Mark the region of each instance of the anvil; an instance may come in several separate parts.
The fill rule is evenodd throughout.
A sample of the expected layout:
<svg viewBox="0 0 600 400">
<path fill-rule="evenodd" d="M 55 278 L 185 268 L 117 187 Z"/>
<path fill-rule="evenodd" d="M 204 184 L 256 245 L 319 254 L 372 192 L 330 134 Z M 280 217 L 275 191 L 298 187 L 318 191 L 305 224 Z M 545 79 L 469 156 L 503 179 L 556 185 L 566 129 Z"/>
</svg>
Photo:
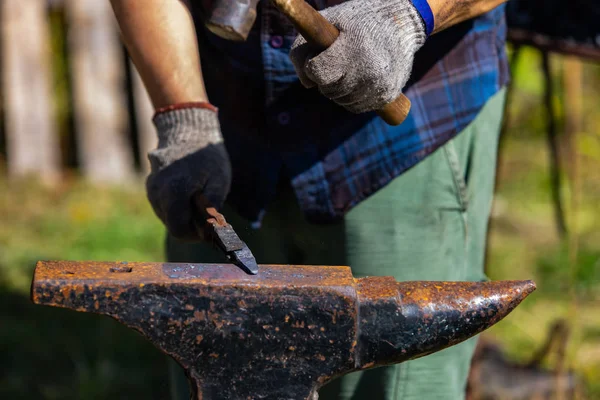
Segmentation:
<svg viewBox="0 0 600 400">
<path fill-rule="evenodd" d="M 354 278 L 349 267 L 261 265 L 259 275 L 249 275 L 233 265 L 206 264 L 69 262 L 38 262 L 32 286 L 32 299 L 36 303 L 107 315 L 136 330 L 174 359 L 185 369 L 191 384 L 194 399 L 211 400 L 222 399 L 239 400 L 256 399 L 289 400 L 316 399 L 319 388 L 336 377 L 352 372 L 397 363 L 431 354 L 472 337 L 499 321 L 514 309 L 536 286 L 530 281 L 470 282 L 397 282 L 391 277 Z"/>
</svg>

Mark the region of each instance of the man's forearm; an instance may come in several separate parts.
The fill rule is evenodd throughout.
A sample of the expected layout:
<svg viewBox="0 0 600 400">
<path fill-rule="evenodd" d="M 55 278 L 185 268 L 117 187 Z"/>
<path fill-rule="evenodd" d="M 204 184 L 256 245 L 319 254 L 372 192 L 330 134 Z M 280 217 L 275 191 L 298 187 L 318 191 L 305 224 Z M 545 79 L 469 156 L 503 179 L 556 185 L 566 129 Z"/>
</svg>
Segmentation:
<svg viewBox="0 0 600 400">
<path fill-rule="evenodd" d="M 466 20 L 479 16 L 491 10 L 501 4 L 508 0 L 427 0 L 433 12 L 435 22 L 434 33 L 441 31 Z"/>
<path fill-rule="evenodd" d="M 200 68 L 200 62 L 194 26 L 188 7 L 180 0 L 110 0 L 120 26 L 123 40 L 132 59 L 141 75 L 155 108 L 186 102 L 207 101 L 207 97 Z"/>
</svg>

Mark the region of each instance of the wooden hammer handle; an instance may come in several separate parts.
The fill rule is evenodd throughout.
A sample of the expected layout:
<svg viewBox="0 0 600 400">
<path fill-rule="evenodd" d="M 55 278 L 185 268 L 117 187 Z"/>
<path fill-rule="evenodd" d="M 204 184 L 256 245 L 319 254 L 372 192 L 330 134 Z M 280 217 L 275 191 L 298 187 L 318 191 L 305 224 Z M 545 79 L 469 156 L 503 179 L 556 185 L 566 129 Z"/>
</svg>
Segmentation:
<svg viewBox="0 0 600 400">
<path fill-rule="evenodd" d="M 289 18 L 299 33 L 306 39 L 308 43 L 317 48 L 321 52 L 333 44 L 339 35 L 339 30 L 304 0 L 272 0 L 278 9 Z M 411 106 L 410 100 L 404 95 L 400 93 L 400 96 L 377 111 L 378 115 L 387 123 L 394 126 L 401 124 L 407 117 Z"/>
</svg>

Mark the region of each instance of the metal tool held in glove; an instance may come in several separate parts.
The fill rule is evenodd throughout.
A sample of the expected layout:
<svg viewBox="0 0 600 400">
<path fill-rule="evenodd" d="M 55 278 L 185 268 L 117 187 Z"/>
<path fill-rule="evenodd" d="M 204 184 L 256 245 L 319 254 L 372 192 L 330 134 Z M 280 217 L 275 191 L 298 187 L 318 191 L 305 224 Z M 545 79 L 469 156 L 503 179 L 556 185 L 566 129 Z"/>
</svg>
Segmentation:
<svg viewBox="0 0 600 400">
<path fill-rule="evenodd" d="M 194 196 L 194 201 L 198 214 L 196 220 L 197 227 L 201 232 L 203 237 L 208 241 L 212 242 L 232 263 L 240 268 L 248 274 L 255 275 L 258 273 L 258 266 L 255 258 L 245 242 L 241 240 L 230 224 L 226 221 L 225 217 L 209 204 L 207 200 L 199 193 Z"/>
</svg>

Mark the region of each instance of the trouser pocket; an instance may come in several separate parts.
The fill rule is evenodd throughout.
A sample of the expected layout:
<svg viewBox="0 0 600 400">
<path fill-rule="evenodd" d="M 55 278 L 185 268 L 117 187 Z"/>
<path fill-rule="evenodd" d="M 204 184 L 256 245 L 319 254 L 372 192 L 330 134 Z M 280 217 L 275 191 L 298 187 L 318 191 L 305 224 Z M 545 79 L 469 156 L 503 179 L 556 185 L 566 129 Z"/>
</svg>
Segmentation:
<svg viewBox="0 0 600 400">
<path fill-rule="evenodd" d="M 468 208 L 469 198 L 467 184 L 460 161 L 456 146 L 454 140 L 452 140 L 443 147 L 443 151 L 449 167 L 456 192 L 457 201 L 462 212 L 466 212 Z M 466 154 L 466 157 L 470 157 L 470 154 Z"/>
</svg>

